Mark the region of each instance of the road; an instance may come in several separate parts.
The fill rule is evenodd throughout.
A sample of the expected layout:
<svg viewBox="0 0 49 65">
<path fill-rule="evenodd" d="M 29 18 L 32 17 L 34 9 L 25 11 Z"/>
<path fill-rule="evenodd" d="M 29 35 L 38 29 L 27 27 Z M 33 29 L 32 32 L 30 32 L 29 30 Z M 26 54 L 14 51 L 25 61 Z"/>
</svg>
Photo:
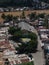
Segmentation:
<svg viewBox="0 0 49 65">
<path fill-rule="evenodd" d="M 32 54 L 34 58 L 34 64 L 37 65 L 45 65 L 45 62 L 44 53 L 41 47 L 41 41 L 38 35 L 38 50 L 37 48 L 38 51 L 37 52 Z"/>
</svg>

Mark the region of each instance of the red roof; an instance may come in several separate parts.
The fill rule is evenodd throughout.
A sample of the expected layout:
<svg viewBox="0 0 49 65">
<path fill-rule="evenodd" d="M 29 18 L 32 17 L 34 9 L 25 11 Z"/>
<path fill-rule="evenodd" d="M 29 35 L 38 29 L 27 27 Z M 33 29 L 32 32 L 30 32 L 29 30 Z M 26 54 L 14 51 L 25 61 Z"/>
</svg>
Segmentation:
<svg viewBox="0 0 49 65">
<path fill-rule="evenodd" d="M 21 61 L 22 63 L 27 62 L 29 62 L 29 59 L 21 59 Z"/>
<path fill-rule="evenodd" d="M 3 46 L 8 49 L 12 51 L 15 50 L 15 49 L 11 47 L 10 43 L 6 41 L 1 41 L 0 43 L 0 47 Z"/>
</svg>

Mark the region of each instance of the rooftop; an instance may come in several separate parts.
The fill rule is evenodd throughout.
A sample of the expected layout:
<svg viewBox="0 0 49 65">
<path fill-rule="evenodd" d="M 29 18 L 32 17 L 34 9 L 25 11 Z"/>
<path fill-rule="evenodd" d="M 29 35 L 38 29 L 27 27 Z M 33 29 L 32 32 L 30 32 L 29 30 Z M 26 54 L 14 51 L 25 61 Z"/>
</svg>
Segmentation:
<svg viewBox="0 0 49 65">
<path fill-rule="evenodd" d="M 18 27 L 22 28 L 21 29 L 21 30 L 25 30 L 29 31 L 34 32 L 35 28 L 34 30 L 34 27 L 29 24 L 25 22 L 20 22 L 19 24 L 18 22 Z"/>
</svg>

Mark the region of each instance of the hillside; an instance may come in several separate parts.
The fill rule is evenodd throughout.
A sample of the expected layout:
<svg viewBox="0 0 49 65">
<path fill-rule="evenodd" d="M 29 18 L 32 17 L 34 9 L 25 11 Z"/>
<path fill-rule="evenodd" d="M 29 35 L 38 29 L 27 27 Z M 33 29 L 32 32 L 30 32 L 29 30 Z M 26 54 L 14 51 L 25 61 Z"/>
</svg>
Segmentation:
<svg viewBox="0 0 49 65">
<path fill-rule="evenodd" d="M 44 4 L 46 3 L 46 8 L 49 8 L 49 6 L 47 6 L 47 3 L 49 3 L 49 0 L 0 0 L 0 7 L 10 7 L 8 6 L 17 7 L 25 7 L 23 6 L 28 7 L 32 7 L 36 9 L 38 9 L 40 7 L 41 9 L 42 5 L 41 3 L 44 2 L 43 6 L 44 5 L 45 8 L 45 5 Z"/>
<path fill-rule="evenodd" d="M 32 0 L 18 0 L 20 1 L 16 0 L 0 0 L 0 6 L 32 6 Z"/>
</svg>

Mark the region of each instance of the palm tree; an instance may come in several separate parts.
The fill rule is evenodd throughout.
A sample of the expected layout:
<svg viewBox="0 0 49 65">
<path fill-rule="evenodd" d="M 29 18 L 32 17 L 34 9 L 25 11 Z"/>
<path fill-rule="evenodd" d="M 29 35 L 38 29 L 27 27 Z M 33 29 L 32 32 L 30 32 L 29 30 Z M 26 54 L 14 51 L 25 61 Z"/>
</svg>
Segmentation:
<svg viewBox="0 0 49 65">
<path fill-rule="evenodd" d="M 23 20 L 25 17 L 25 12 L 23 10 L 22 15 Z"/>
</svg>

